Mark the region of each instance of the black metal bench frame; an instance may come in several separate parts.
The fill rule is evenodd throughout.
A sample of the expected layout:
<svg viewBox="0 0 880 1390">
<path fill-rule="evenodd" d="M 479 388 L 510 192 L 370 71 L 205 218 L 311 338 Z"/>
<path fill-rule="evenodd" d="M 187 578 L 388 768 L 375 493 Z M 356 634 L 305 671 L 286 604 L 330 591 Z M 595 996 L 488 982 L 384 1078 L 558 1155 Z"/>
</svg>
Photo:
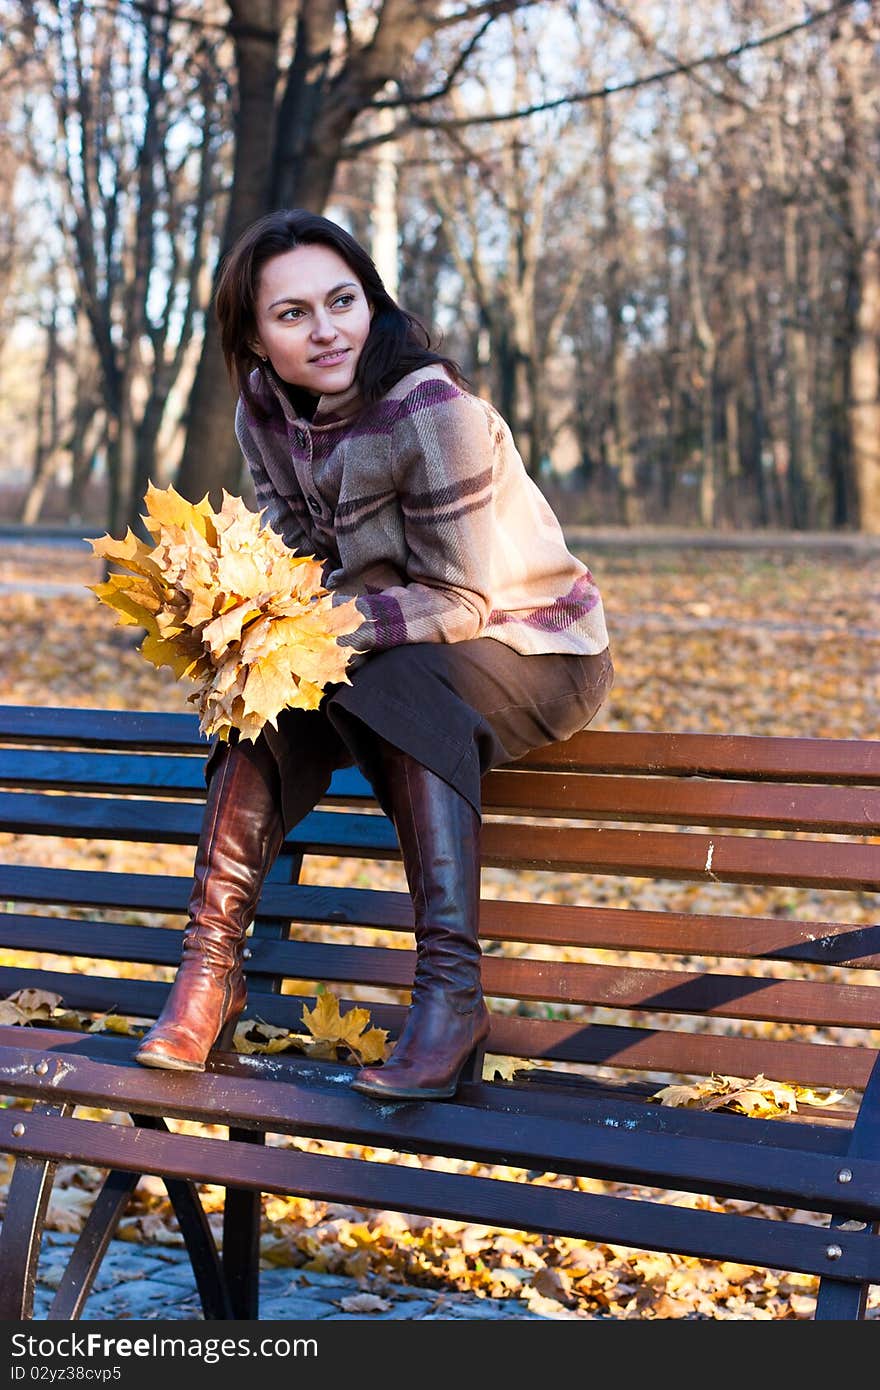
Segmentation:
<svg viewBox="0 0 880 1390">
<path fill-rule="evenodd" d="M 79 1317 L 110 1240 L 141 1173 L 164 1178 L 208 1318 L 254 1318 L 258 1313 L 260 1193 L 275 1192 L 548 1232 L 819 1275 L 818 1318 L 863 1318 L 869 1284 L 880 1282 L 880 1066 L 868 1035 L 880 1025 L 879 987 L 811 980 L 815 964 L 880 969 L 880 926 L 485 900 L 481 917 L 486 994 L 523 1001 L 519 1013 L 495 1011 L 490 1051 L 551 1063 L 513 1080 L 465 1084 L 453 1101 L 382 1105 L 349 1090 L 354 1067 L 297 1056 L 246 1057 L 215 1052 L 204 1075 L 161 1073 L 136 1066 L 131 1038 L 44 1028 L 0 1028 L 0 1092 L 33 1104 L 0 1110 L 0 1148 L 16 1158 L 0 1243 L 0 1318 L 30 1317 L 42 1234 L 56 1165 L 69 1159 L 109 1169 L 54 1298 L 50 1318 Z M 865 893 L 880 887 L 880 742 L 604 733 L 589 731 L 486 778 L 485 864 L 567 872 L 813 886 Z M 0 831 L 192 845 L 200 825 L 204 752 L 193 716 L 0 706 Z M 297 883 L 305 854 L 395 858 L 396 838 L 357 773 L 336 777 L 326 803 L 294 829 L 263 893 L 250 947 L 248 1013 L 299 1031 L 303 997 L 281 994 L 284 979 L 406 989 L 413 953 L 332 941 L 334 922 L 408 930 L 412 917 L 406 894 Z M 90 919 L 91 908 L 184 913 L 189 879 L 10 863 L 0 865 L 0 947 L 116 962 L 173 965 L 179 950 L 176 932 Z M 264 1143 L 268 1134 L 305 1136 L 767 1203 L 829 1215 L 829 1225 L 683 1208 L 647 1200 L 310 1153 Z M 857 1115 L 826 1111 L 782 1121 L 660 1107 L 646 1100 L 660 1083 L 638 1073 L 757 1075 L 863 1092 Z M 494 945 L 507 940 L 743 959 L 796 962 L 808 978 L 789 980 L 725 968 L 724 974 L 503 956 Z M 73 1008 L 155 1017 L 168 987 L 158 982 L 13 966 L 0 967 L 0 998 L 29 983 L 55 991 Z M 589 1021 L 593 1007 L 637 1012 L 864 1028 L 865 1046 L 751 1038 L 747 1031 L 682 1033 L 663 1027 Z M 200 1180 L 227 1187 L 222 1251 L 218 1251 L 197 1195 Z M 215 1124 L 228 1123 L 228 1141 L 173 1133 L 165 1121 L 176 1118 Z M 371 1021 L 396 1035 L 405 1006 L 374 1002 Z M 76 1117 L 77 1105 L 128 1114 L 129 1125 Z M 291 923 L 325 924 L 321 941 L 289 939 Z M 584 1006 L 567 1019 L 541 1017 L 542 1005 Z M 82 916 L 39 916 L 34 905 L 73 909 Z M 618 829 L 620 821 L 666 829 Z"/>
</svg>

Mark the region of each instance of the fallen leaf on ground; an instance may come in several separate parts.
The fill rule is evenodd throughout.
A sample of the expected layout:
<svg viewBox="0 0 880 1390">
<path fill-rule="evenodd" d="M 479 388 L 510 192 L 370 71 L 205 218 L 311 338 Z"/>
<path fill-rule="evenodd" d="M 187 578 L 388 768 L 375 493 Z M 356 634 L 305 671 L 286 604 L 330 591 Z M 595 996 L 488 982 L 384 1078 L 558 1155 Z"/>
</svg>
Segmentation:
<svg viewBox="0 0 880 1390">
<path fill-rule="evenodd" d="M 388 1311 L 392 1305 L 392 1301 L 367 1293 L 362 1293 L 355 1295 L 348 1296 L 339 1301 L 338 1305 L 344 1312 L 353 1313 L 378 1313 Z"/>
</svg>

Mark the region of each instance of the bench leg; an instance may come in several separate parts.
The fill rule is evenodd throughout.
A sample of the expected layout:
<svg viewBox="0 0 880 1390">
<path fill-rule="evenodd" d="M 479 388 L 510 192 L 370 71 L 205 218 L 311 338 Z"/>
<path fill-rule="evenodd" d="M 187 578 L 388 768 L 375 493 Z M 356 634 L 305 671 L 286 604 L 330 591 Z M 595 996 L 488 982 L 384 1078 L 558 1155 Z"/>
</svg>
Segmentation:
<svg viewBox="0 0 880 1390">
<path fill-rule="evenodd" d="M 860 1158 L 875 1157 L 880 1150 L 880 1057 L 878 1057 L 867 1084 L 851 1135 L 845 1167 L 852 1161 L 856 1164 Z M 826 1276 L 820 1280 L 815 1320 L 846 1320 L 865 1319 L 868 1285 L 849 1283 Z M 829 1236 L 836 1230 L 856 1229 L 865 1231 L 867 1222 L 848 1220 L 844 1214 L 832 1219 Z M 880 1230 L 880 1222 L 872 1222 L 870 1228 L 876 1237 Z"/>
<path fill-rule="evenodd" d="M 204 1315 L 206 1320 L 229 1320 L 235 1316 L 224 1272 L 209 1223 L 193 1182 L 165 1177 L 164 1181 L 190 1260 Z M 165 1121 L 159 1117 L 133 1114 L 131 1118 L 136 1125 L 146 1128 L 168 1130 Z"/>
<path fill-rule="evenodd" d="M 259 1246 L 261 1211 L 261 1193 L 239 1188 L 227 1188 L 224 1209 L 223 1265 L 236 1319 L 255 1320 L 259 1317 Z M 265 1135 L 251 1130 L 230 1128 L 229 1139 L 253 1143 L 265 1143 Z"/>
<path fill-rule="evenodd" d="M 825 1276 L 820 1282 L 815 1315 L 815 1320 L 861 1320 L 865 1318 L 867 1305 L 868 1285 L 850 1283 Z M 866 1230 L 866 1223 L 859 1221 L 851 1221 L 842 1216 L 832 1219 L 829 1229 L 829 1238 L 835 1230 Z M 871 1228 L 876 1236 L 880 1223 L 873 1223 Z"/>
<path fill-rule="evenodd" d="M 0 1321 L 22 1321 L 32 1319 L 35 1281 L 46 1214 L 58 1161 L 24 1157 L 16 1159 L 8 1193 L 6 1211 L 0 1236 Z M 51 1106 L 39 1105 L 33 1107 L 33 1113 L 48 1116 L 66 1116 L 70 1111 L 70 1105 Z"/>
<path fill-rule="evenodd" d="M 139 1173 L 116 1171 L 110 1173 L 104 1183 L 75 1245 L 48 1313 L 48 1320 L 74 1320 L 79 1318 L 118 1222 L 140 1178 Z"/>
</svg>

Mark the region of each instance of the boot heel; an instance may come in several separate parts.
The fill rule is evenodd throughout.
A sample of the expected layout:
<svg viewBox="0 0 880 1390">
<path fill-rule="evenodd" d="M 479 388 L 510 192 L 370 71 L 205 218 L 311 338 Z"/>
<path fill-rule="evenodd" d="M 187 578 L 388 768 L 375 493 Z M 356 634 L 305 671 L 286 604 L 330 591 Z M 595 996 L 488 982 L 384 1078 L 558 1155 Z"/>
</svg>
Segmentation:
<svg viewBox="0 0 880 1390">
<path fill-rule="evenodd" d="M 213 1046 L 212 1050 L 227 1051 L 234 1051 L 234 1036 L 236 1027 L 239 1021 L 239 1015 L 235 1015 L 227 1020 L 220 1032 Z"/>
<path fill-rule="evenodd" d="M 483 1066 L 487 1043 L 483 1041 L 475 1046 L 464 1062 L 459 1074 L 458 1083 L 479 1084 L 483 1078 Z"/>
</svg>

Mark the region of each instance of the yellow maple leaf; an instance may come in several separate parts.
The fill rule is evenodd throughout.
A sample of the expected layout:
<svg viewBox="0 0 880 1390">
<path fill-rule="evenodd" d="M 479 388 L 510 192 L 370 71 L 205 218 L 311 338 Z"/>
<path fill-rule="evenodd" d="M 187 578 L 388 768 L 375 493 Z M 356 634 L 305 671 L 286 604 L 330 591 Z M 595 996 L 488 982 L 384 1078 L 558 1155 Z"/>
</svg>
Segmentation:
<svg viewBox="0 0 880 1390">
<path fill-rule="evenodd" d="M 348 1044 L 362 1065 L 370 1065 L 385 1059 L 387 1050 L 387 1030 L 372 1028 L 361 1033 L 354 1042 Z"/>
<path fill-rule="evenodd" d="M 95 555 L 108 560 L 145 577 L 161 582 L 161 571 L 155 560 L 151 558 L 150 548 L 127 527 L 126 536 L 120 541 L 108 536 L 89 540 Z"/>
<path fill-rule="evenodd" d="M 245 713 L 259 715 L 268 722 L 273 722 L 288 700 L 291 681 L 291 669 L 283 653 L 272 653 L 250 666 L 242 693 Z"/>
<path fill-rule="evenodd" d="M 850 1094 L 848 1090 L 839 1091 L 831 1090 L 824 1094 L 814 1089 L 798 1085 L 794 1088 L 798 1103 L 821 1107 L 836 1105 Z"/>
<path fill-rule="evenodd" d="M 213 512 L 207 495 L 197 504 L 190 503 L 171 486 L 163 490 L 158 489 L 149 481 L 145 500 L 148 514 L 142 517 L 147 530 L 154 536 L 159 534 L 163 526 L 192 527 L 213 544 L 216 540 L 216 532 L 213 522 Z"/>
<path fill-rule="evenodd" d="M 316 1046 L 309 1048 L 313 1055 L 318 1055 L 318 1047 L 324 1048 L 324 1055 L 328 1055 L 328 1050 L 342 1044 L 362 1062 L 384 1059 L 387 1030 L 367 1029 L 371 1017 L 367 1009 L 353 1008 L 340 1016 L 338 999 L 328 990 L 319 995 L 314 1009 L 303 1006 L 302 1020 L 312 1035 Z"/>
<path fill-rule="evenodd" d="M 243 625 L 260 615 L 260 610 L 251 599 L 246 599 L 226 609 L 203 627 L 201 635 L 203 642 L 207 643 L 211 653 L 215 658 L 234 642 L 241 642 Z"/>
<path fill-rule="evenodd" d="M 513 1081 L 516 1072 L 535 1069 L 535 1062 L 527 1059 L 489 1054 L 485 1054 L 482 1074 L 483 1080 L 492 1080 L 497 1076 L 506 1081 Z"/>
<path fill-rule="evenodd" d="M 127 1036 L 140 1037 L 145 1030 L 147 1025 L 139 1025 L 125 1017 L 114 1013 L 108 1013 L 97 1016 L 88 1026 L 89 1033 L 106 1032 Z"/>
<path fill-rule="evenodd" d="M 83 1031 L 87 1030 L 92 1020 L 90 1015 L 86 1011 L 66 1010 L 59 1010 L 53 1013 L 51 1021 L 53 1028 L 57 1028 L 74 1031 Z"/>
<path fill-rule="evenodd" d="M 188 650 L 182 650 L 174 640 L 162 638 L 156 631 L 149 631 L 137 650 L 150 662 L 158 668 L 165 666 L 170 667 L 175 677 L 179 678 L 187 674 L 196 658 L 196 654 Z"/>
<path fill-rule="evenodd" d="M 143 611 L 153 616 L 161 609 L 162 601 L 154 583 L 142 577 L 131 575 L 110 574 L 107 580 L 98 584 L 86 586 L 110 607 L 118 609 L 122 614 L 132 612 L 131 620 L 140 623 Z"/>
<path fill-rule="evenodd" d="M 694 1084 L 667 1085 L 653 1094 L 652 1099 L 658 1100 L 661 1104 L 671 1107 L 687 1106 L 692 1105 L 708 1095 L 717 1094 L 716 1088 L 712 1082 L 702 1082 Z"/>
</svg>

